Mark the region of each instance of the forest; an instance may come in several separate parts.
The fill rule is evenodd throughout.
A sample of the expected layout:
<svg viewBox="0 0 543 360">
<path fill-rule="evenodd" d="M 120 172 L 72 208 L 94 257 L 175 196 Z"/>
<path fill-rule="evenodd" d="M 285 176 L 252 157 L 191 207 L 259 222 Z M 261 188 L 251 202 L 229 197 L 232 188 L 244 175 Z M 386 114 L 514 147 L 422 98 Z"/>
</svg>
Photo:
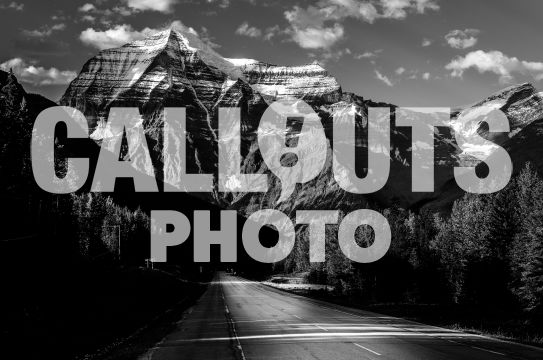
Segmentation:
<svg viewBox="0 0 543 360">
<path fill-rule="evenodd" d="M 307 225 L 296 225 L 297 241 L 292 253 L 283 261 L 272 266 L 256 268 L 254 263 L 243 258 L 238 265 L 239 272 L 248 276 L 257 274 L 262 278 L 275 274 L 303 274 L 308 282 L 333 286 L 332 296 L 355 305 L 387 311 L 384 304 L 436 305 L 438 310 L 454 308 L 467 309 L 472 313 L 482 309 L 509 316 L 517 327 L 535 329 L 540 338 L 528 340 L 540 344 L 543 314 L 543 177 L 529 162 L 502 191 L 488 195 L 466 194 L 455 201 L 449 211 L 437 211 L 426 208 L 406 209 L 396 206 L 378 209 L 389 222 L 392 233 L 392 242 L 388 253 L 378 262 L 367 264 L 354 263 L 344 256 L 337 241 L 337 226 L 327 226 L 325 262 L 310 264 Z M 144 267 L 149 254 L 149 214 L 143 202 L 131 195 L 90 194 L 84 190 L 72 195 L 52 195 L 41 191 L 33 181 L 29 147 L 33 120 L 41 109 L 52 104 L 25 93 L 15 81 L 8 78 L 1 92 L 0 122 L 2 129 L 0 136 L 0 196 L 10 211 L 4 217 L 2 252 L 8 259 L 4 264 L 4 280 L 12 295 L 8 308 L 14 324 L 36 321 L 44 316 L 46 306 L 40 303 L 51 288 L 51 279 L 57 276 L 58 287 L 69 287 L 71 294 L 90 308 L 95 305 L 83 300 L 89 291 L 96 291 L 96 296 L 110 290 L 114 293 L 120 289 L 110 282 L 112 273 Z M 193 263 L 185 263 L 187 256 L 178 253 L 179 268 L 175 270 L 178 277 L 193 278 L 203 269 Z M 370 229 L 361 226 L 357 232 L 358 242 L 362 245 L 371 243 L 373 235 Z M 184 197 L 177 205 L 186 209 L 205 208 L 202 202 Z M 132 278 L 133 294 L 140 294 L 142 285 Z M 88 287 L 79 278 L 93 279 Z M 196 294 L 200 291 L 190 287 L 180 291 L 189 291 Z M 98 155 L 98 146 L 86 144 Z M 56 145 L 59 152 L 64 150 L 61 142 Z M 68 294 L 64 290 L 58 293 L 59 297 Z M 340 211 L 340 219 L 348 213 Z M 57 171 L 63 173 L 60 162 Z M 74 282 L 79 290 L 73 290 Z M 167 209 L 172 205 L 162 204 Z"/>
</svg>

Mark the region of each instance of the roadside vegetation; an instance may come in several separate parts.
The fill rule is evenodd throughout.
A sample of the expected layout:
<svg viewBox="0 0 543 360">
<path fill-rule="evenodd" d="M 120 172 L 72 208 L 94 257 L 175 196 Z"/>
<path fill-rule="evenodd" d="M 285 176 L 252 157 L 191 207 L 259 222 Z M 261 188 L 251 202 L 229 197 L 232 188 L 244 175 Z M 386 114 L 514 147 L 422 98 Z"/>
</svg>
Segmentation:
<svg viewBox="0 0 543 360">
<path fill-rule="evenodd" d="M 307 228 L 299 229 L 298 237 L 306 240 L 298 242 L 291 256 L 275 267 L 275 274 L 303 274 L 305 284 L 320 284 L 333 287 L 333 291 L 307 290 L 307 286 L 297 284 L 298 292 L 304 292 L 380 312 L 414 319 L 433 324 L 477 332 L 539 345 L 543 344 L 543 179 L 529 164 L 500 192 L 488 195 L 467 194 L 455 202 L 449 214 L 434 213 L 427 210 L 416 212 L 395 207 L 382 210 L 391 225 L 393 239 L 390 250 L 384 258 L 374 264 L 356 264 L 343 257 L 335 240 L 326 242 L 326 262 L 310 264 L 307 255 Z M 357 241 L 361 244 L 371 243 L 372 232 L 359 228 Z M 326 230 L 332 233 L 326 239 L 336 239 L 332 225 Z"/>
</svg>

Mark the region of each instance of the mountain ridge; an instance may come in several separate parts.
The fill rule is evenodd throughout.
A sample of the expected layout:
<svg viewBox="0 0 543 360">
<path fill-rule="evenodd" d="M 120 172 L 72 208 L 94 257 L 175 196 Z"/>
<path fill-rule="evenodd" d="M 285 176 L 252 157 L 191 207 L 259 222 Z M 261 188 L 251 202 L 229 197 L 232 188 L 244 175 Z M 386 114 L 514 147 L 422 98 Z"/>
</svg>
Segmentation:
<svg viewBox="0 0 543 360">
<path fill-rule="evenodd" d="M 113 106 L 136 106 L 140 108 L 147 134 L 157 144 L 155 156 L 160 157 L 159 130 L 163 121 L 162 109 L 167 106 L 187 106 L 187 127 L 189 143 L 187 166 L 190 171 L 202 173 L 217 173 L 216 139 L 218 107 L 240 107 L 242 122 L 243 171 L 262 173 L 270 173 L 258 155 L 255 134 L 260 117 L 271 102 L 280 99 L 293 97 L 307 101 L 319 115 L 329 139 L 333 120 L 340 110 L 350 106 L 356 114 L 356 121 L 363 139 L 367 131 L 367 108 L 374 105 L 389 107 L 394 114 L 396 105 L 374 102 L 361 96 L 343 91 L 339 82 L 317 63 L 295 66 L 272 65 L 258 60 L 223 58 L 198 38 L 194 31 L 169 29 L 115 49 L 104 50 L 87 62 L 79 75 L 70 85 L 61 100 L 61 104 L 78 108 L 88 117 L 93 129 L 104 127 L 109 109 Z M 369 196 L 355 196 L 351 199 L 334 183 L 329 160 L 323 172 L 328 174 L 316 185 L 300 186 L 299 195 L 306 200 L 292 207 L 311 206 L 312 196 L 304 197 L 301 193 L 320 191 L 332 198 L 328 205 L 337 203 L 340 199 L 349 198 L 348 203 L 353 206 L 360 202 L 372 201 L 383 206 L 397 202 L 408 207 L 421 202 L 431 201 L 435 194 L 411 193 L 410 168 L 412 148 L 409 130 L 396 127 L 393 119 L 391 138 L 391 177 L 383 190 Z M 485 129 L 485 122 L 476 117 L 493 109 L 502 109 L 510 120 L 511 132 L 505 136 L 493 138 L 497 143 L 502 144 L 543 115 L 543 103 L 541 95 L 531 84 L 524 83 L 506 88 L 472 105 L 455 111 L 452 117 L 473 116 L 478 131 L 485 136 L 491 136 Z M 469 154 L 461 151 L 457 146 L 452 129 L 442 129 L 437 132 L 435 147 L 436 161 L 436 193 L 452 179 L 452 167 L 463 164 L 475 165 L 479 162 Z M 275 204 L 281 184 L 271 179 L 269 195 L 251 195 L 248 203 L 270 206 L 285 206 Z M 237 206 L 241 196 L 220 194 L 215 190 L 211 200 L 227 207 Z M 362 149 L 366 146 L 363 140 L 358 145 Z M 365 172 L 363 160 L 360 165 Z"/>
</svg>

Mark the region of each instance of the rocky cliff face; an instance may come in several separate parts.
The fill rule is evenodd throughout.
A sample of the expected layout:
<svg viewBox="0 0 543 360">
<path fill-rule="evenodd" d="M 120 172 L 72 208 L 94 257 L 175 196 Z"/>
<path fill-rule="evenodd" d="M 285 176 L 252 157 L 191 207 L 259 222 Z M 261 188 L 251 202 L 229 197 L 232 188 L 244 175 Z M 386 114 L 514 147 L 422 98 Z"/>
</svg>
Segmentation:
<svg viewBox="0 0 543 360">
<path fill-rule="evenodd" d="M 490 139 L 500 145 L 516 135 L 520 131 L 534 121 L 543 117 L 543 100 L 542 93 L 538 92 L 531 84 L 526 83 L 509 87 L 498 92 L 475 104 L 457 112 L 456 117 L 462 116 L 467 119 L 473 120 L 474 130 Z M 501 110 L 507 117 L 509 121 L 510 132 L 506 134 L 492 134 L 488 132 L 488 126 L 484 121 L 484 117 L 494 110 Z"/>
<path fill-rule="evenodd" d="M 240 68 L 244 75 L 247 82 L 257 91 L 270 101 L 281 100 L 287 98 L 294 98 L 301 99 L 310 104 L 315 106 L 319 105 L 334 104 L 341 100 L 342 96 L 341 88 L 336 79 L 329 75 L 327 71 L 316 62 L 307 65 L 299 66 L 281 66 L 273 65 L 249 59 L 226 59 Z"/>
<path fill-rule="evenodd" d="M 543 93 L 539 92 L 530 84 L 519 84 L 502 90 L 473 105 L 457 111 L 453 116 L 457 117 L 461 115 L 473 120 L 473 130 L 503 147 L 508 153 L 512 161 L 514 174 L 520 172 L 526 163 L 529 162 L 543 174 L 543 113 Z M 449 178 L 442 186 L 437 187 L 432 199 L 422 206 L 435 210 L 447 211 L 455 200 L 462 196 L 464 192 L 456 184 L 453 178 Z M 510 132 L 503 134 L 496 134 L 488 133 L 488 126 L 484 121 L 485 115 L 496 109 L 503 111 L 509 120 Z M 472 158 L 472 154 L 465 152 L 458 155 L 471 165 L 475 165 L 480 169 L 484 168 L 479 161 Z M 485 156 L 492 157 L 492 151 L 482 149 Z"/>
<path fill-rule="evenodd" d="M 241 107 L 242 151 L 242 173 L 270 173 L 262 161 L 256 139 L 256 132 L 262 115 L 272 101 L 293 97 L 306 101 L 318 114 L 330 143 L 332 125 L 340 112 L 349 111 L 355 114 L 359 139 L 357 143 L 362 160 L 357 163 L 357 174 L 362 175 L 367 171 L 364 158 L 367 151 L 367 115 L 369 106 L 389 107 L 394 113 L 394 105 L 373 102 L 354 94 L 343 92 L 338 82 L 316 63 L 302 66 L 277 66 L 250 59 L 225 59 L 197 38 L 195 33 L 185 29 L 170 29 L 118 48 L 103 51 L 86 63 L 80 74 L 71 84 L 61 100 L 61 104 L 78 108 L 88 117 L 94 140 L 99 141 L 105 136 L 104 128 L 110 107 L 138 107 L 143 117 L 144 126 L 152 146 L 152 156 L 163 164 L 160 134 L 162 130 L 164 107 L 187 107 L 187 168 L 189 172 L 217 173 L 217 149 L 218 109 L 222 107 Z M 393 119 L 391 126 L 391 173 L 386 188 L 370 196 L 360 196 L 347 193 L 339 188 L 333 177 L 331 151 L 320 175 L 311 182 L 298 186 L 295 193 L 288 201 L 278 202 L 281 186 L 280 181 L 270 174 L 270 190 L 263 194 L 227 194 L 214 191 L 209 200 L 225 207 L 251 212 L 258 208 L 277 208 L 289 213 L 297 209 L 334 208 L 350 209 L 363 207 L 368 201 L 378 206 L 389 206 L 392 202 L 407 206 L 431 200 L 436 194 L 411 193 L 411 137 L 409 128 L 396 127 Z M 541 95 L 528 83 L 507 89 L 455 114 L 476 117 L 481 113 L 496 108 L 503 109 L 510 120 L 511 132 L 498 142 L 505 143 L 542 116 L 543 108 Z M 469 152 L 462 152 L 455 143 L 452 128 L 440 128 L 437 133 L 435 144 L 436 168 L 436 189 L 445 186 L 452 178 L 452 169 L 456 164 L 478 163 Z M 483 120 L 477 122 L 477 131 L 485 133 L 485 126 Z M 174 169 L 164 169 L 166 183 L 173 179 L 168 178 Z M 425 115 L 412 113 L 422 119 Z"/>
</svg>

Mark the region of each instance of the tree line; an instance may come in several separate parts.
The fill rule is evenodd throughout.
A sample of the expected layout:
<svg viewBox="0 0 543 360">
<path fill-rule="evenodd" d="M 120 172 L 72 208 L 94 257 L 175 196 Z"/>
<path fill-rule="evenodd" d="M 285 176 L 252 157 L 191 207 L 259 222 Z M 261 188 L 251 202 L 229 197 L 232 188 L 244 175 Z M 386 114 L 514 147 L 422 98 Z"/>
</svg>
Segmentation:
<svg viewBox="0 0 543 360">
<path fill-rule="evenodd" d="M 466 194 L 455 202 L 450 213 L 445 215 L 426 209 L 416 212 L 396 207 L 387 208 L 382 211 L 391 226 L 392 236 L 391 248 L 384 258 L 374 264 L 355 264 L 343 257 L 337 243 L 336 228 L 327 227 L 326 262 L 309 264 L 307 253 L 307 229 L 300 229 L 302 240 L 280 269 L 288 273 L 305 272 L 309 281 L 334 286 L 336 294 L 353 297 L 358 301 L 370 303 L 385 302 L 470 304 L 489 306 L 518 308 L 534 315 L 543 315 L 543 181 L 534 168 L 528 163 L 503 191 L 488 195 Z M 357 233 L 357 240 L 361 246 L 372 241 L 371 229 L 360 227 Z"/>
</svg>

